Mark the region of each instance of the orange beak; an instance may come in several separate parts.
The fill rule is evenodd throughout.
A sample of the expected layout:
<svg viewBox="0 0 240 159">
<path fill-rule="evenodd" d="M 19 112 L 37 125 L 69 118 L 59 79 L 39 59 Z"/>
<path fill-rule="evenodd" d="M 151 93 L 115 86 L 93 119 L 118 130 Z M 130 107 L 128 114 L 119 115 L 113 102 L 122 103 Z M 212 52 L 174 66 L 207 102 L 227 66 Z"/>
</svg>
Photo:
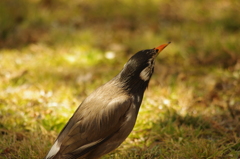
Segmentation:
<svg viewBox="0 0 240 159">
<path fill-rule="evenodd" d="M 168 46 L 171 42 L 166 43 L 168 44 L 163 44 L 155 48 L 154 49 L 154 50 L 158 50 L 158 53 L 160 53 L 164 48 Z"/>
</svg>

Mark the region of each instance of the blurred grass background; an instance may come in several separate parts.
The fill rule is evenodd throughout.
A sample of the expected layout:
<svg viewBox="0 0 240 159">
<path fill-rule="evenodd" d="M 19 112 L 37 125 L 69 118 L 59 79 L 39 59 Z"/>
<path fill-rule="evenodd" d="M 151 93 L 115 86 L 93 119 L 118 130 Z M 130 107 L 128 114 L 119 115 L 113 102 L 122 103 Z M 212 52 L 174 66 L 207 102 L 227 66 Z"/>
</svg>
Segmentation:
<svg viewBox="0 0 240 159">
<path fill-rule="evenodd" d="M 90 1 L 76 0 L 0 0 L 0 127 L 0 158 L 8 159 L 43 158 L 50 148 L 55 138 L 82 100 L 100 85 L 108 81 L 118 73 L 129 57 L 139 50 L 152 48 L 169 41 L 173 42 L 159 55 L 156 63 L 154 75 L 146 92 L 135 128 L 127 140 L 115 151 L 103 157 L 114 159 L 126 158 L 147 159 L 158 158 L 167 159 L 206 159 L 236 159 L 240 157 L 240 37 L 240 2 L 236 0 L 201 1 L 195 0 L 178 1 L 174 0 L 115 0 Z"/>
</svg>

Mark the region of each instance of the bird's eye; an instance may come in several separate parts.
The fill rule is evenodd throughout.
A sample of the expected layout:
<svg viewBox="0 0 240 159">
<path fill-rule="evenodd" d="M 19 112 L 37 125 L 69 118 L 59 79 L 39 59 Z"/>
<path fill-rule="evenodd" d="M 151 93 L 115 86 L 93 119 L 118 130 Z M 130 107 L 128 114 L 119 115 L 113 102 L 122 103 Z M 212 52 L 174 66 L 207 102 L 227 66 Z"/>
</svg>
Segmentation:
<svg viewBox="0 0 240 159">
<path fill-rule="evenodd" d="M 157 52 L 160 50 L 156 49 L 154 50 Z"/>
</svg>

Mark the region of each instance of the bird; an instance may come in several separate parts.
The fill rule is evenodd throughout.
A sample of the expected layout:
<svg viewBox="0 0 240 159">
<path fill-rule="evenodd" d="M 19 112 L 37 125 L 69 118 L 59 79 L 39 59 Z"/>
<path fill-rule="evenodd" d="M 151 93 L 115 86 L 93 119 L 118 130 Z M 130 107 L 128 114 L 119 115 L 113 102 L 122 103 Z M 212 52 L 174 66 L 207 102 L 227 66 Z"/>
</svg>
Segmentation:
<svg viewBox="0 0 240 159">
<path fill-rule="evenodd" d="M 120 73 L 108 82 L 98 88 L 94 91 L 81 103 L 60 133 L 50 150 L 44 159 L 97 159 L 117 148 L 126 139 L 133 129 L 135 124 L 142 101 L 144 93 L 148 85 L 154 70 L 154 64 L 157 56 L 170 42 L 169 43 L 163 44 L 155 48 L 143 50 L 138 52 L 131 57 L 124 66 Z"/>
</svg>

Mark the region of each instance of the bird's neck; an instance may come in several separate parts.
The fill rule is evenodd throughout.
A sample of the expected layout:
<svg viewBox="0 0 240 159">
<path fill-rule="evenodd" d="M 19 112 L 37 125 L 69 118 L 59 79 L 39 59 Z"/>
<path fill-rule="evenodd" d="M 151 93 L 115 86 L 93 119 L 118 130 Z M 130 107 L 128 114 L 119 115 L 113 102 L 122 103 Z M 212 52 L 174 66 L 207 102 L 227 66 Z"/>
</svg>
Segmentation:
<svg viewBox="0 0 240 159">
<path fill-rule="evenodd" d="M 130 94 L 136 94 L 142 96 L 143 96 L 144 92 L 148 86 L 149 80 L 145 81 L 144 81 L 134 74 L 129 71 L 127 72 L 129 73 L 126 73 L 122 71 L 122 72 L 119 73 L 115 78 L 115 80 L 118 80 L 119 86 L 125 90 Z"/>
</svg>

